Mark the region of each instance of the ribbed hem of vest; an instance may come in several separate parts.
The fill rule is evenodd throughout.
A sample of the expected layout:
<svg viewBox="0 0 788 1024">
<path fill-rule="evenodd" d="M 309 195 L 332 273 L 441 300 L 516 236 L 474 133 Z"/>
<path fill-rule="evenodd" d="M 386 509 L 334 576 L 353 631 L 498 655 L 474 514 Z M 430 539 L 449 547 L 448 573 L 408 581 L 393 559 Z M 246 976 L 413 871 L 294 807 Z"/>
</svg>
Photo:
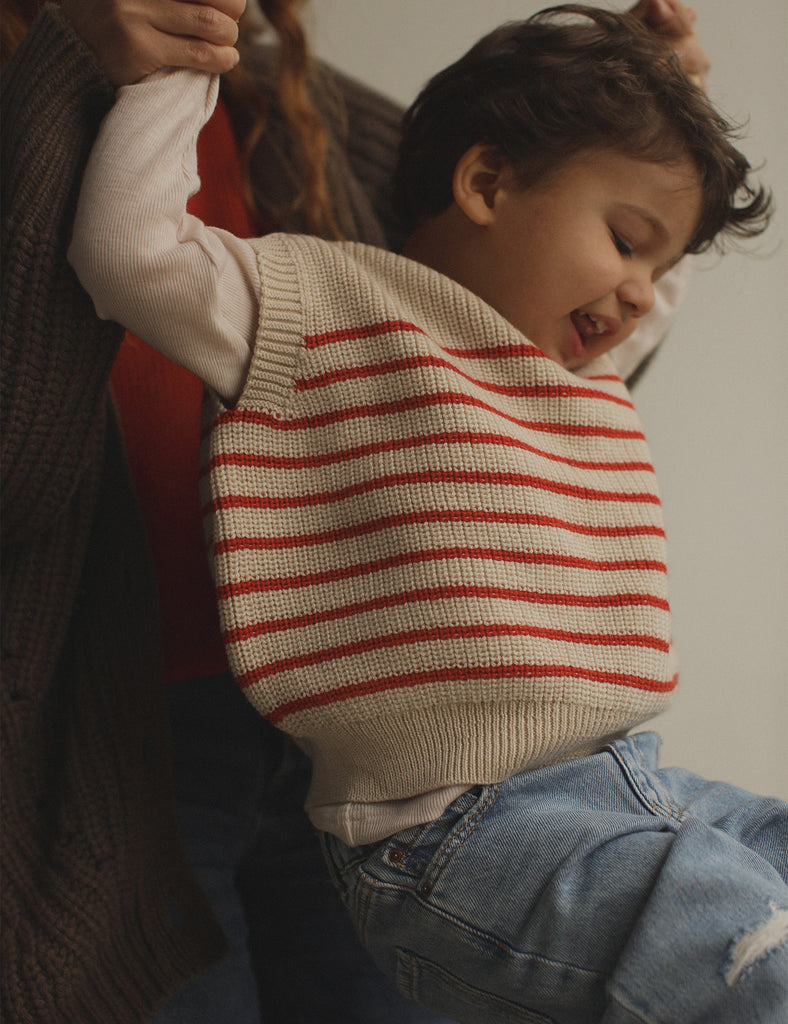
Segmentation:
<svg viewBox="0 0 788 1024">
<path fill-rule="evenodd" d="M 491 784 L 518 772 L 585 756 L 667 708 L 672 694 L 621 694 L 614 707 L 595 699 L 587 704 L 551 699 L 529 698 L 521 701 L 450 706 L 440 705 L 396 710 L 378 705 L 375 716 L 321 723 L 319 744 L 299 739 L 313 761 L 313 784 L 306 807 L 350 801 L 369 803 L 403 799 L 449 786 Z M 288 728 L 297 738 L 302 730 L 289 721 Z"/>
</svg>

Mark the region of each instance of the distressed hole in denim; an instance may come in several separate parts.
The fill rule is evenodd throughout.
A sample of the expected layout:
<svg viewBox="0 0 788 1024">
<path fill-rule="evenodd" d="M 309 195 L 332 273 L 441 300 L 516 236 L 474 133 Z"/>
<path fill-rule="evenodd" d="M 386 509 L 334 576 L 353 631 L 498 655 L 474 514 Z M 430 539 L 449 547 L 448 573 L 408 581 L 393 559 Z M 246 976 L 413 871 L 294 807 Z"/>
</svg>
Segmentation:
<svg viewBox="0 0 788 1024">
<path fill-rule="evenodd" d="M 725 972 L 725 979 L 728 986 L 734 986 L 746 972 L 765 956 L 788 942 L 788 911 L 771 902 L 769 916 L 755 928 L 738 938 L 731 947 L 729 960 Z"/>
</svg>

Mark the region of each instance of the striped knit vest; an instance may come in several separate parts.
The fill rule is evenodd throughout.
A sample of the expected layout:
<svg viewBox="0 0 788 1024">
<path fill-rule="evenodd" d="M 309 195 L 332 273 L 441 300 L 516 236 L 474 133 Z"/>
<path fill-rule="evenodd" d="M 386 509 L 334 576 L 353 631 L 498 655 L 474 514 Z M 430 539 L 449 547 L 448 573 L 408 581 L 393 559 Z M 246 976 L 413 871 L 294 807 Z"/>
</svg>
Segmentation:
<svg viewBox="0 0 788 1024">
<path fill-rule="evenodd" d="M 260 323 L 247 381 L 237 406 L 206 409 L 205 508 L 223 632 L 230 665 L 250 701 L 268 720 L 292 735 L 314 761 L 309 805 L 402 799 L 445 786 L 497 781 L 516 771 L 584 755 L 665 708 L 675 684 L 667 597 L 665 539 L 656 483 L 643 433 L 625 387 L 604 358 L 578 377 L 547 358 L 490 307 L 456 283 L 414 262 L 368 246 L 277 234 L 256 242 L 262 282 Z"/>
</svg>

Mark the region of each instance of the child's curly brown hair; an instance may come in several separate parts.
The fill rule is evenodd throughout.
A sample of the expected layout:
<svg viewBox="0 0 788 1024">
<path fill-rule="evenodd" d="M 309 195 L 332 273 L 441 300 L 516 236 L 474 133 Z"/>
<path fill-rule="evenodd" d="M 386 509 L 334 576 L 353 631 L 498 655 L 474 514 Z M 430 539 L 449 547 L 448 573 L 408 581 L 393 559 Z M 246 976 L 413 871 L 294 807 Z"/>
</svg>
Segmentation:
<svg viewBox="0 0 788 1024">
<path fill-rule="evenodd" d="M 749 181 L 750 164 L 732 143 L 737 130 L 716 111 L 700 88 L 690 81 L 670 47 L 633 17 L 570 3 L 542 11 L 527 20 L 504 25 L 480 40 L 464 57 L 431 79 L 405 116 L 395 188 L 395 201 L 406 231 L 450 206 L 453 174 L 457 161 L 475 143 L 493 146 L 524 187 L 531 186 L 581 151 L 609 149 L 649 162 L 673 162 L 689 156 L 699 173 L 703 197 L 702 217 L 686 251 L 696 253 L 709 248 L 720 235 L 749 238 L 765 230 L 773 206 L 769 191 Z"/>
</svg>

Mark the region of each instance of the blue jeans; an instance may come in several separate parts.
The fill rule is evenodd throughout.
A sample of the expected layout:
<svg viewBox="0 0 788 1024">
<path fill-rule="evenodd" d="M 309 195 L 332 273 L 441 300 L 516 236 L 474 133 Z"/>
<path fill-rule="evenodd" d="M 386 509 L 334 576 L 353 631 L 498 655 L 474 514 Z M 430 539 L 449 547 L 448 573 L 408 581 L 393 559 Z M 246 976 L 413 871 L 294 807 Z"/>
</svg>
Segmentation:
<svg viewBox="0 0 788 1024">
<path fill-rule="evenodd" d="M 155 1018 L 156 1024 L 429 1024 L 448 1024 L 443 1018 L 406 1000 L 376 967 L 360 945 L 328 875 L 317 836 L 302 809 L 310 774 L 309 761 L 291 742 L 256 713 L 228 675 L 170 685 L 169 689 L 176 793 L 182 833 L 190 863 L 230 941 L 230 956 L 187 986 Z"/>
<path fill-rule="evenodd" d="M 710 783 L 683 770 L 657 769 L 658 738 L 650 732 L 618 741 L 599 754 L 512 777 L 499 785 L 477 787 L 462 796 L 436 822 L 404 831 L 376 846 L 351 849 L 329 834 L 322 837 L 327 860 L 361 938 L 379 965 L 409 997 L 463 1022 L 494 1024 L 517 1022 L 568 1024 L 693 1024 L 784 1024 L 788 1019 L 788 804 L 755 797 L 729 785 Z"/>
</svg>

